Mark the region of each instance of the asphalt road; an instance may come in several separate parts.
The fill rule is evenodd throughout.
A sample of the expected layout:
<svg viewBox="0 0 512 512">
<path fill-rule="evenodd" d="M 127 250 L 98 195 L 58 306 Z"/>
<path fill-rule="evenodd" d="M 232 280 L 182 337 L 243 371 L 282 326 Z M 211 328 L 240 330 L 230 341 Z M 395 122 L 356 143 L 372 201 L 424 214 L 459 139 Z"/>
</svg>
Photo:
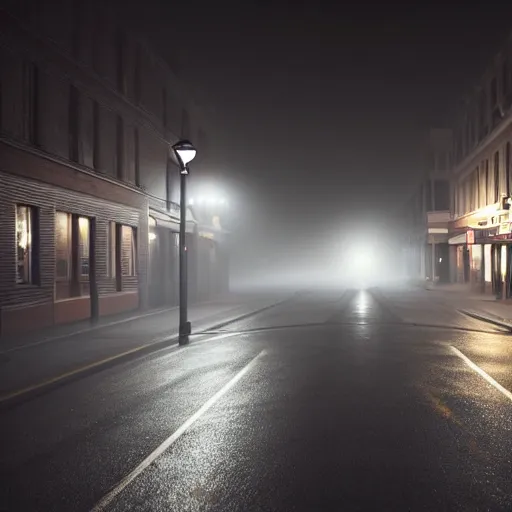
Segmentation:
<svg viewBox="0 0 512 512">
<path fill-rule="evenodd" d="M 108 368 L 1 411 L 0 511 L 79 511 L 83 510 L 142 511 L 410 511 L 511 511 L 512 503 L 512 337 L 491 326 L 436 305 L 422 316 L 425 305 L 406 298 L 408 316 L 394 300 L 377 291 L 308 292 L 287 303 L 230 326 L 184 348 L 172 347 Z"/>
</svg>

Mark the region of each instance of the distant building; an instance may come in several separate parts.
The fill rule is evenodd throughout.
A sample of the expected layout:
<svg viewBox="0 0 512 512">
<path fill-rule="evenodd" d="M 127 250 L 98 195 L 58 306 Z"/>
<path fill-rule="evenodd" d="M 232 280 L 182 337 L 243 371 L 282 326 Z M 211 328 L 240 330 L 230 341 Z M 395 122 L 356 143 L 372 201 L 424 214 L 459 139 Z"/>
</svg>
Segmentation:
<svg viewBox="0 0 512 512">
<path fill-rule="evenodd" d="M 208 167 L 207 134 L 209 130 L 207 116 L 187 95 L 170 69 L 138 35 L 124 29 L 115 10 L 105 2 L 33 2 L 13 0 L 0 2 L 0 335 L 9 334 L 89 318 L 95 310 L 90 298 L 98 297 L 99 316 L 177 303 L 179 196 L 179 174 L 168 147 L 180 137 L 188 137 L 198 146 L 198 159 L 192 164 L 192 181 Z M 188 211 L 190 295 L 192 300 L 206 299 L 227 288 L 227 271 L 222 229 L 206 218 L 202 226 L 192 210 Z"/>
<path fill-rule="evenodd" d="M 429 134 L 423 157 L 423 170 L 420 182 L 403 209 L 401 216 L 403 238 L 404 262 L 404 268 L 406 275 L 412 278 L 434 282 L 449 282 L 450 276 L 448 245 L 449 223 L 451 219 L 450 189 L 450 156 L 452 140 L 452 131 L 445 129 L 432 129 Z"/>
</svg>

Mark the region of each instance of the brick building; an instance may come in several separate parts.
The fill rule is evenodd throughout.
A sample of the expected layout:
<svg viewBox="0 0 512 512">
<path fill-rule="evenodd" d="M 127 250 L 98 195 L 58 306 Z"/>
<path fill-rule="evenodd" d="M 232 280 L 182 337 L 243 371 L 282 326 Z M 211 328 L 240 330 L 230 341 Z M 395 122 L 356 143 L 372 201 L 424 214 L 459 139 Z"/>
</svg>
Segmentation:
<svg viewBox="0 0 512 512">
<path fill-rule="evenodd" d="M 193 177 L 208 166 L 207 140 L 208 123 L 203 111 L 189 98 L 166 63 L 153 52 L 140 36 L 124 27 L 116 10 L 105 2 L 33 2 L 11 0 L 0 4 L 0 335 L 141 308 L 177 303 L 179 196 L 179 174 L 168 147 L 180 137 L 188 137 L 196 143 L 199 157 L 193 166 Z M 224 232 L 207 224 L 202 226 L 191 210 L 186 213 L 190 248 L 191 300 L 202 300 L 227 287 L 226 259 L 213 258 L 205 279 L 198 277 L 198 265 L 203 253 L 223 254 Z M 202 282 L 217 276 L 213 287 Z"/>
</svg>

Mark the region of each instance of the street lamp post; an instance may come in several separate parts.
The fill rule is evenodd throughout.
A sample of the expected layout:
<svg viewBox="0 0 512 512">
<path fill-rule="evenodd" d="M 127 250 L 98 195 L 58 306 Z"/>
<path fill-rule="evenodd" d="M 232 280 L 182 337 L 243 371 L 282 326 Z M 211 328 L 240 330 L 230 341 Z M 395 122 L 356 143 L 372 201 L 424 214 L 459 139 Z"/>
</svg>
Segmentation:
<svg viewBox="0 0 512 512">
<path fill-rule="evenodd" d="M 188 164 L 193 160 L 196 155 L 196 149 L 189 140 L 181 140 L 172 146 L 173 151 L 180 168 L 180 225 L 179 248 L 179 272 L 180 276 L 179 297 L 180 316 L 179 319 L 179 344 L 188 344 L 191 328 L 191 324 L 188 320 L 188 296 L 187 261 L 186 232 L 186 211 L 187 207 L 186 192 L 186 179 L 189 173 Z"/>
</svg>

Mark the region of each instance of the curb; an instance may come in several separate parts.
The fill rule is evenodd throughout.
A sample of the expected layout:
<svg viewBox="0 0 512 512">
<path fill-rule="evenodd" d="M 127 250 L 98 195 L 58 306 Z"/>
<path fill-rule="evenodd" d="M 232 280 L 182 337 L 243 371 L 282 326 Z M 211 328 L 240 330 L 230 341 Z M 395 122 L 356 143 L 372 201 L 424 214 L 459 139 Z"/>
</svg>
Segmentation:
<svg viewBox="0 0 512 512">
<path fill-rule="evenodd" d="M 157 338 L 152 341 L 130 350 L 93 363 L 53 378 L 49 378 L 41 383 L 32 385 L 17 391 L 12 391 L 0 396 L 0 410 L 9 409 L 44 394 L 65 384 L 75 381 L 99 371 L 110 368 L 120 363 L 128 361 L 136 357 L 148 355 L 161 349 L 175 346 L 180 348 L 178 333 L 162 338 Z M 235 316 L 196 332 L 192 332 L 190 336 L 197 336 L 211 334 L 215 331 L 235 322 L 240 321 L 291 301 L 297 295 L 295 294 L 290 297 L 244 314 Z"/>
<path fill-rule="evenodd" d="M 459 312 L 467 316 L 496 326 L 501 327 L 512 333 L 512 324 L 496 319 L 481 314 L 470 310 L 458 309 Z"/>
</svg>

